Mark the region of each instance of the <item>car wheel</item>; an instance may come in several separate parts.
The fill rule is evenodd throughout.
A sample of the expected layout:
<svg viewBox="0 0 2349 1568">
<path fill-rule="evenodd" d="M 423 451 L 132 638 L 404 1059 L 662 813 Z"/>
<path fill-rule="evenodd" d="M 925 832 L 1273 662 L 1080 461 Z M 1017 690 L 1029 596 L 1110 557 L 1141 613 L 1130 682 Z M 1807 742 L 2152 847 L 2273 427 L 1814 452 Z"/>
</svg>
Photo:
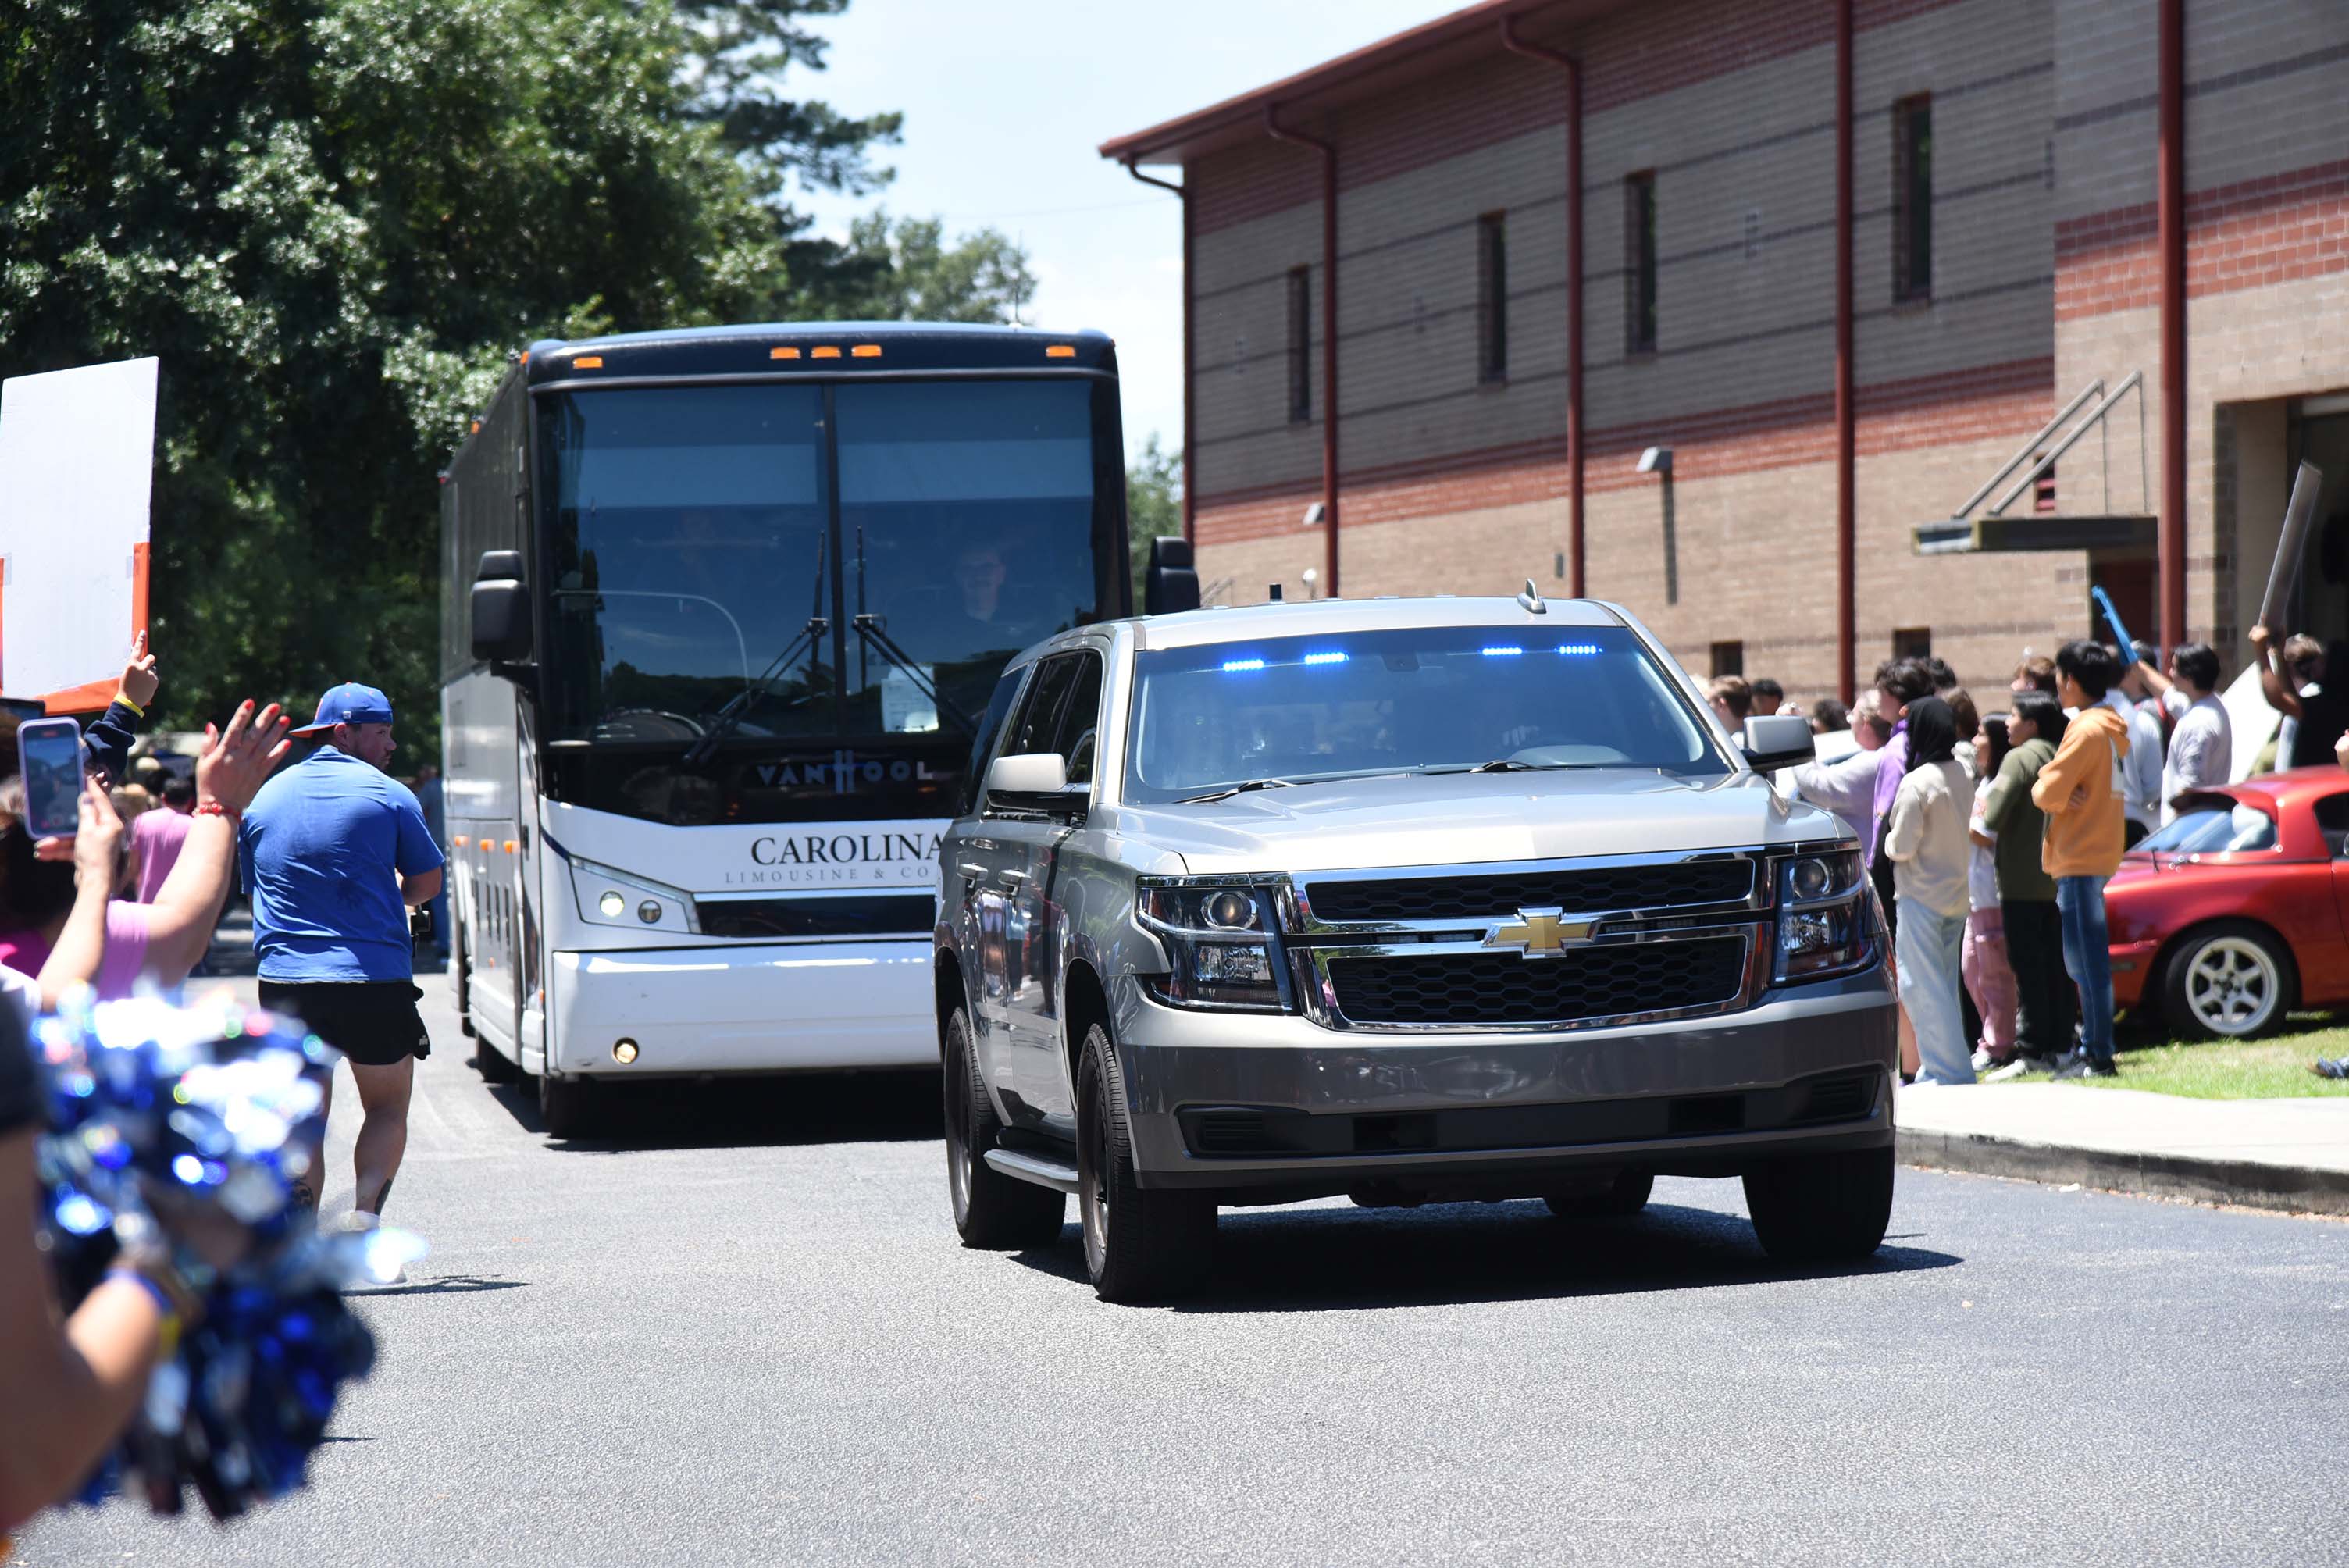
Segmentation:
<svg viewBox="0 0 2349 1568">
<path fill-rule="evenodd" d="M 2194 931 L 2182 940 L 2168 962 L 2164 986 L 2165 1020 L 2178 1032 L 2206 1037 L 2246 1037 L 2281 1022 L 2293 998 L 2295 973 L 2282 943 L 2266 930 L 2246 922 L 2222 922 Z"/>
<path fill-rule="evenodd" d="M 1140 1189 L 1136 1183 L 1123 1108 L 1126 1101 L 1119 1065 L 1104 1029 L 1096 1024 L 1087 1032 L 1078 1074 L 1079 1141 L 1079 1200 L 1088 1274 L 1101 1299 L 1120 1302 L 1158 1301 L 1191 1293 L 1202 1283 L 1211 1262 L 1217 1209 L 1211 1194 Z"/>
<path fill-rule="evenodd" d="M 538 1100 L 543 1130 L 549 1136 L 566 1140 L 583 1137 L 601 1122 L 601 1088 L 585 1077 L 558 1078 L 543 1074 L 538 1079 Z"/>
<path fill-rule="evenodd" d="M 1849 1260 L 1868 1256 L 1880 1245 L 1889 1224 L 1894 1183 L 1894 1150 L 1889 1148 L 1787 1157 L 1746 1171 L 1744 1186 L 1754 1226 L 1762 1245 L 1775 1260 L 1796 1263 Z"/>
<path fill-rule="evenodd" d="M 1065 1218 L 1065 1201 L 1061 1192 L 1015 1179 L 987 1165 L 984 1156 L 995 1144 L 1002 1125 L 983 1086 L 966 1012 L 957 1007 L 947 1022 L 944 1067 L 944 1117 L 949 1191 L 954 1222 L 965 1247 L 1015 1251 L 1051 1245 L 1059 1241 Z"/>
<path fill-rule="evenodd" d="M 1562 1191 L 1546 1195 L 1544 1200 L 1553 1216 L 1564 1219 L 1619 1218 L 1638 1215 L 1650 1201 L 1654 1180 L 1653 1172 L 1623 1171 L 1616 1173 L 1607 1185 L 1596 1189 Z"/>
</svg>

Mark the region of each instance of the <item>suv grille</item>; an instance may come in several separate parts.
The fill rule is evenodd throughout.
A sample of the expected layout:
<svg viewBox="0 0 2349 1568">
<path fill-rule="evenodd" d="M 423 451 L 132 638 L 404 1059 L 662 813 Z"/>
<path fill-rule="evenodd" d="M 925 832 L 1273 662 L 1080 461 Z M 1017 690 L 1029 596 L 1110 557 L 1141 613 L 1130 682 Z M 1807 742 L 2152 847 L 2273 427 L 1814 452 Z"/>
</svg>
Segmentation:
<svg viewBox="0 0 2349 1568">
<path fill-rule="evenodd" d="M 1743 935 L 1681 941 L 1586 947 L 1555 958 L 1529 959 L 1513 953 L 1332 958 L 1328 974 L 1340 1012 L 1355 1024 L 1500 1026 L 1554 1023 L 1728 1004 L 1741 992 L 1747 946 Z"/>
<path fill-rule="evenodd" d="M 1306 892 L 1313 916 L 1324 923 L 1491 919 L 1524 908 L 1557 907 L 1570 913 L 1655 908 L 1743 901 L 1753 892 L 1754 861 L 1743 858 L 1674 864 L 1619 866 L 1453 877 L 1342 881 L 1311 883 Z"/>
</svg>

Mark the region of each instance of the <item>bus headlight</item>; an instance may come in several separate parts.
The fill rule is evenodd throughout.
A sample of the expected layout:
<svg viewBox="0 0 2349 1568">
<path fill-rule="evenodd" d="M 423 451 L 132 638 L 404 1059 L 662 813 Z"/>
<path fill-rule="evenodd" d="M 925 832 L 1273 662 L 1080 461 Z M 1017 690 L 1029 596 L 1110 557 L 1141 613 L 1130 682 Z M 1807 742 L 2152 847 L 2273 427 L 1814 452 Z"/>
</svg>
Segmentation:
<svg viewBox="0 0 2349 1568">
<path fill-rule="evenodd" d="M 1170 1006 L 1269 1011 L 1290 1010 L 1278 934 L 1269 914 L 1275 903 L 1269 889 L 1227 883 L 1189 884 L 1172 880 L 1142 886 L 1136 904 L 1139 922 L 1166 949 L 1172 970 L 1163 976 L 1145 977 L 1144 985 L 1154 998 Z"/>
<path fill-rule="evenodd" d="M 592 924 L 641 931 L 698 933 L 698 913 L 691 896 L 679 889 L 592 861 L 574 859 L 569 862 L 576 906 L 583 920 Z"/>
</svg>

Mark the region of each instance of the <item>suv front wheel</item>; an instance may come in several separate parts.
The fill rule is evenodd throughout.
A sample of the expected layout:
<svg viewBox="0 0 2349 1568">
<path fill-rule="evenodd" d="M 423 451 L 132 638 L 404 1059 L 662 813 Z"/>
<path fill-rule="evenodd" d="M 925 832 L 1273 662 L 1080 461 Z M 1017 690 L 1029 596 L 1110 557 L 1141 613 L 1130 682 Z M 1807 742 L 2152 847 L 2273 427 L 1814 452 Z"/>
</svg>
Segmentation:
<svg viewBox="0 0 2349 1568">
<path fill-rule="evenodd" d="M 995 1170 L 985 1161 L 986 1151 L 995 1147 L 1002 1126 L 980 1077 L 967 1012 L 957 1007 L 947 1019 L 943 1068 L 945 1134 L 953 1219 L 963 1244 L 969 1248 L 1015 1251 L 1051 1245 L 1060 1239 L 1066 1208 L 1062 1192 L 1026 1182 Z"/>
<path fill-rule="evenodd" d="M 1796 1263 L 1857 1260 L 1874 1253 L 1881 1244 L 1889 1224 L 1894 1183 L 1894 1150 L 1889 1148 L 1787 1157 L 1748 1170 L 1744 1176 L 1744 1187 L 1754 1229 L 1764 1250 L 1776 1261 Z"/>
<path fill-rule="evenodd" d="M 1139 1303 L 1186 1295 L 1198 1288 L 1210 1264 L 1217 1214 L 1212 1196 L 1186 1191 L 1144 1191 L 1136 1184 L 1126 1120 L 1122 1073 L 1105 1030 L 1096 1023 L 1086 1034 L 1077 1081 L 1079 1200 L 1088 1274 L 1102 1300 Z"/>
</svg>

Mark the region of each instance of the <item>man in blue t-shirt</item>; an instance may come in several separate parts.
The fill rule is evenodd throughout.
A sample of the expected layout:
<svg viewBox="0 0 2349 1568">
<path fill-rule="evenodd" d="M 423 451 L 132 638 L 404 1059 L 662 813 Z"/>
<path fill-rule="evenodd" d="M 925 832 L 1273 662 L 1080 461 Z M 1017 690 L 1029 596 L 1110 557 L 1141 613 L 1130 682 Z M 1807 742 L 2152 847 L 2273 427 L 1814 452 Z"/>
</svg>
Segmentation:
<svg viewBox="0 0 2349 1568">
<path fill-rule="evenodd" d="M 243 881 L 251 894 L 262 1006 L 298 1016 L 349 1060 L 365 1116 L 356 1146 L 355 1229 L 376 1225 L 404 1152 L 414 1061 L 429 1053 L 429 1037 L 417 1010 L 409 911 L 430 900 L 441 888 L 443 858 L 413 793 L 382 770 L 394 750 L 392 707 L 382 691 L 346 683 L 323 696 L 314 722 L 291 733 L 318 738 L 317 748 L 264 784 L 241 820 L 238 841 Z M 315 1207 L 324 1174 L 316 1170 L 302 1177 L 303 1196 Z"/>
</svg>

